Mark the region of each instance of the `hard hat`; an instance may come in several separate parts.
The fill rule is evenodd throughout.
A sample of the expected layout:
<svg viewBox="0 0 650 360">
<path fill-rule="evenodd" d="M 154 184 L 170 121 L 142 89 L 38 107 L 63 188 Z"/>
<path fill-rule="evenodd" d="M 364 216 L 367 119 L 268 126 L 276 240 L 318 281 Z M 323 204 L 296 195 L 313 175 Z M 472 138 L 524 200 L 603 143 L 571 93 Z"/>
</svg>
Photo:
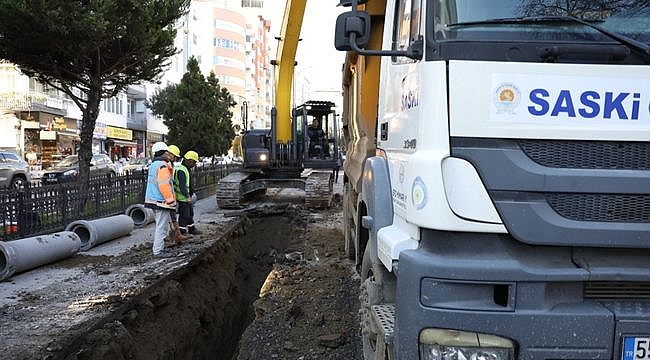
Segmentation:
<svg viewBox="0 0 650 360">
<path fill-rule="evenodd" d="M 160 151 L 168 151 L 168 149 L 167 145 L 163 142 L 157 142 L 152 145 L 152 153 L 154 154 Z"/>
<path fill-rule="evenodd" d="M 196 162 L 200 161 L 199 160 L 199 157 L 197 152 L 190 150 L 185 153 L 184 158 L 189 160 L 193 160 Z"/>
<path fill-rule="evenodd" d="M 167 151 L 168 151 L 177 157 L 180 157 L 180 150 L 178 146 L 171 144 L 173 145 L 169 145 Z"/>
</svg>

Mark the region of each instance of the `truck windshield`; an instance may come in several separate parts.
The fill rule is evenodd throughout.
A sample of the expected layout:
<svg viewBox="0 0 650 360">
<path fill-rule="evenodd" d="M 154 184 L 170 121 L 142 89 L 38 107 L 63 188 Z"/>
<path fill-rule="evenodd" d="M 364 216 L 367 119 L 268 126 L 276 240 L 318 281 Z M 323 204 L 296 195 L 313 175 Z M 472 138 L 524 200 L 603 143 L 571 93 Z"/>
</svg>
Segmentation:
<svg viewBox="0 0 650 360">
<path fill-rule="evenodd" d="M 494 0 L 490 1 L 478 0 L 438 0 L 434 9 L 436 40 L 515 41 L 619 42 L 643 51 L 650 42 L 650 0 L 613 0 L 605 1 L 583 0 Z"/>
</svg>

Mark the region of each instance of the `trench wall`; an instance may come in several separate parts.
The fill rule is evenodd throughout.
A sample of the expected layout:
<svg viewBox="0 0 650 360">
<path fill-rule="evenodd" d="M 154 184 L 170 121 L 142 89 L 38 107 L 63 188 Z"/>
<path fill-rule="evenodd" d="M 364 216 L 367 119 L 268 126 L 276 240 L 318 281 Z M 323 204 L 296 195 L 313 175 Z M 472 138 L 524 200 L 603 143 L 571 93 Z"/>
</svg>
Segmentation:
<svg viewBox="0 0 650 360">
<path fill-rule="evenodd" d="M 157 281 L 104 318 L 92 325 L 90 331 L 77 338 L 69 339 L 68 344 L 55 354 L 49 353 L 49 359 L 91 359 L 95 360 L 136 359 L 230 359 L 235 351 L 241 334 L 252 319 L 251 304 L 258 298 L 259 290 L 272 266 L 274 249 L 282 251 L 291 241 L 293 229 L 289 217 L 270 217 L 250 220 L 244 218 L 215 244 L 196 257 L 185 266 Z"/>
</svg>

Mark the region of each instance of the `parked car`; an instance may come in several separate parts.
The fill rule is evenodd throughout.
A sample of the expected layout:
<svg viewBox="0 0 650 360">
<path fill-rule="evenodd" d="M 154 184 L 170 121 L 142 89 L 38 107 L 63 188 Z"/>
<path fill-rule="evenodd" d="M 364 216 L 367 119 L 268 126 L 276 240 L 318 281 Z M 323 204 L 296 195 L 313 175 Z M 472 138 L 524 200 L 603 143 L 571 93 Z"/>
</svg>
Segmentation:
<svg viewBox="0 0 650 360">
<path fill-rule="evenodd" d="M 15 153 L 7 151 L 0 151 L 0 187 L 9 187 L 18 189 L 23 188 L 31 182 L 31 177 L 28 164 Z"/>
<path fill-rule="evenodd" d="M 78 178 L 79 172 L 79 160 L 77 155 L 69 155 L 51 167 L 45 170 L 41 180 L 43 184 L 49 184 L 74 181 Z M 104 154 L 97 154 L 92 157 L 90 164 L 90 177 L 104 176 L 111 177 L 117 174 L 116 167 L 110 159 L 108 155 Z"/>
<path fill-rule="evenodd" d="M 229 164 L 233 161 L 232 160 L 230 157 L 222 155 L 223 156 L 219 156 L 215 157 L 214 162 L 215 164 L 224 165 Z"/>
<path fill-rule="evenodd" d="M 134 158 L 130 159 L 128 163 L 121 168 L 121 172 L 125 174 L 125 173 L 132 172 L 140 172 L 145 171 L 149 168 L 148 167 L 151 162 L 149 158 L 145 158 L 144 157 L 140 158 Z"/>
</svg>

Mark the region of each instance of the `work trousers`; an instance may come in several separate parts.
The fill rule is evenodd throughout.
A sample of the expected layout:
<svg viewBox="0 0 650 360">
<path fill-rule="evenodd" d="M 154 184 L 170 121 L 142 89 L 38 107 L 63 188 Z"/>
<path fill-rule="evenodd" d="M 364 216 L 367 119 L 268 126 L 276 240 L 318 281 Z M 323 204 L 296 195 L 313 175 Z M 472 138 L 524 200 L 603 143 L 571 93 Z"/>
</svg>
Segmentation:
<svg viewBox="0 0 650 360">
<path fill-rule="evenodd" d="M 190 202 L 186 202 L 178 201 L 178 220 L 179 226 L 183 229 L 190 230 L 185 228 L 189 226 L 193 226 L 194 222 L 193 215 L 194 217 L 193 204 Z"/>
<path fill-rule="evenodd" d="M 165 239 L 168 235 L 170 230 L 170 224 L 172 220 L 172 216 L 173 210 L 167 209 L 157 208 L 154 209 L 155 221 L 155 229 L 153 247 L 153 254 L 155 255 L 161 252 L 164 248 L 165 243 Z"/>
</svg>

